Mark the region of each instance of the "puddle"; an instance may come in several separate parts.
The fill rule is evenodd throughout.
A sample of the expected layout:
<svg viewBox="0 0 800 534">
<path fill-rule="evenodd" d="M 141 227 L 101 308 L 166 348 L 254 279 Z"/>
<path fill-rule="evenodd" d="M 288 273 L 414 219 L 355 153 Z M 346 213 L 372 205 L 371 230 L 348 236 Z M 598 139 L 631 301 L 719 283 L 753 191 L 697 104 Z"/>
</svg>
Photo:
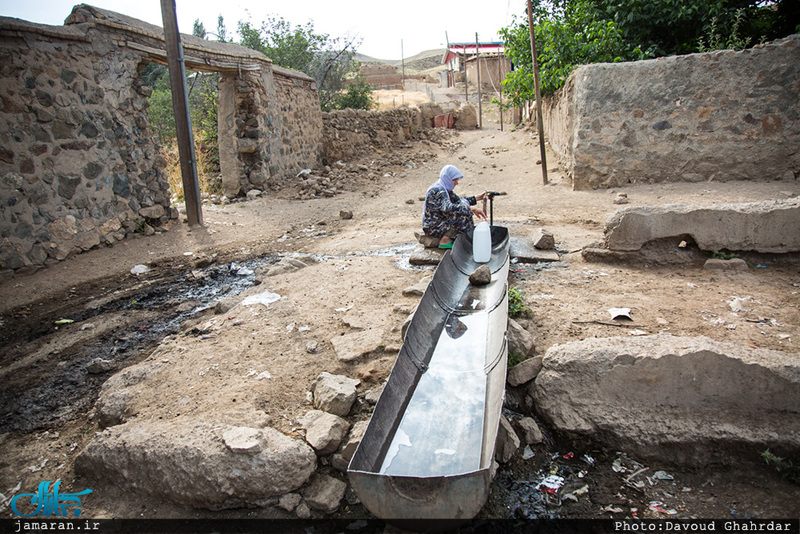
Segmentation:
<svg viewBox="0 0 800 534">
<path fill-rule="evenodd" d="M 259 266 L 276 262 L 278 257 L 264 257 L 237 262 L 246 275 L 232 273 L 229 265 L 216 264 L 189 272 L 183 271 L 177 275 L 166 271 L 149 280 L 143 279 L 138 290 L 122 290 L 103 298 L 103 304 L 95 306 L 88 300 L 76 305 L 77 311 L 69 316 L 73 324 L 57 330 L 52 321 L 22 319 L 2 340 L 6 347 L 21 342 L 27 343 L 62 335 L 75 335 L 77 329 L 103 320 L 104 316 L 140 313 L 144 320 L 106 333 L 86 344 L 77 343 L 59 352 L 55 351 L 8 378 L 8 383 L 0 394 L 0 432 L 27 432 L 63 423 L 91 410 L 100 388 L 113 371 L 92 374 L 87 371 L 87 365 L 95 359 L 112 361 L 116 371 L 134 364 L 144 358 L 164 337 L 176 333 L 187 319 L 223 298 L 240 293 L 254 284 L 255 276 L 253 272 Z M 13 325 L 7 324 L 3 328 L 10 330 Z"/>
</svg>

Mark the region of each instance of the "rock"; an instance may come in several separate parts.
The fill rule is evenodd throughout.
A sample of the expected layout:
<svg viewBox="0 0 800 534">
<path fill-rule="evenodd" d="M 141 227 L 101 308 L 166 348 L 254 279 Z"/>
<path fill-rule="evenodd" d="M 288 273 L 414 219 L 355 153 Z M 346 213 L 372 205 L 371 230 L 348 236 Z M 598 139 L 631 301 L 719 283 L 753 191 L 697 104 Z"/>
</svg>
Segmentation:
<svg viewBox="0 0 800 534">
<path fill-rule="evenodd" d="M 352 459 L 354 453 L 365 433 L 369 423 L 368 421 L 358 421 L 351 428 L 346 440 L 339 451 L 345 460 L 348 462 Z"/>
<path fill-rule="evenodd" d="M 91 374 L 100 374 L 116 369 L 116 365 L 113 361 L 105 360 L 101 358 L 95 358 L 91 361 L 90 361 L 86 368 L 87 372 Z"/>
<path fill-rule="evenodd" d="M 306 503 L 300 503 L 295 510 L 295 515 L 300 519 L 309 519 L 311 516 L 311 511 Z"/>
<path fill-rule="evenodd" d="M 252 189 L 247 191 L 246 196 L 247 200 L 250 201 L 254 200 L 258 198 L 262 195 L 262 191 L 257 189 Z"/>
<path fill-rule="evenodd" d="M 538 425 L 534 419 L 530 417 L 524 417 L 518 421 L 518 425 L 522 434 L 522 440 L 529 445 L 533 445 L 542 443 L 544 439 L 541 431 Z"/>
<path fill-rule="evenodd" d="M 228 449 L 234 453 L 255 454 L 261 452 L 262 448 L 261 432 L 258 429 L 245 427 L 235 427 L 228 430 L 223 433 L 223 441 Z"/>
<path fill-rule="evenodd" d="M 310 507 L 324 512 L 329 514 L 335 512 L 344 496 L 348 484 L 328 475 L 318 473 L 303 492 L 303 496 Z"/>
<path fill-rule="evenodd" d="M 385 384 L 380 386 L 372 389 L 366 392 L 364 396 L 365 401 L 371 405 L 375 405 L 379 399 L 383 391 Z"/>
<path fill-rule="evenodd" d="M 344 417 L 348 414 L 357 397 L 356 390 L 356 386 L 361 382 L 341 375 L 333 375 L 323 371 L 318 377 L 314 387 L 314 406 L 319 410 Z"/>
<path fill-rule="evenodd" d="M 555 240 L 553 235 L 550 231 L 540 228 L 539 228 L 537 233 L 533 239 L 533 245 L 536 249 L 543 250 L 555 250 Z"/>
<path fill-rule="evenodd" d="M 318 342 L 313 340 L 307 343 L 306 348 L 306 352 L 310 354 L 314 354 L 317 352 L 318 348 Z"/>
<path fill-rule="evenodd" d="M 302 487 L 316 470 L 316 456 L 311 448 L 302 441 L 293 439 L 272 428 L 248 429 L 210 422 L 185 419 L 166 422 L 134 421 L 107 429 L 95 436 L 78 456 L 75 463 L 76 472 L 83 476 L 108 483 L 124 490 L 135 490 L 188 506 L 213 509 L 257 504 L 267 498 L 282 495 Z M 225 443 L 240 444 L 255 440 L 261 444 L 261 451 L 235 452 Z M 248 435 L 243 443 L 237 433 Z"/>
<path fill-rule="evenodd" d="M 424 277 L 420 280 L 413 286 L 406 288 L 402 291 L 403 296 L 412 297 L 421 297 L 424 293 L 433 278 L 432 275 L 429 275 Z"/>
<path fill-rule="evenodd" d="M 536 357 L 529 358 L 519 363 L 508 370 L 507 382 L 512 388 L 529 382 L 535 379 L 542 367 L 543 356 L 534 356 Z"/>
<path fill-rule="evenodd" d="M 339 215 L 341 220 L 349 220 L 353 218 L 353 212 L 350 210 L 340 210 Z"/>
<path fill-rule="evenodd" d="M 519 262 L 528 263 L 548 262 L 559 261 L 560 258 L 557 252 L 553 250 L 540 250 L 535 247 L 532 239 L 524 238 L 510 237 L 510 248 L 509 253 L 512 258 L 516 258 Z"/>
<path fill-rule="evenodd" d="M 510 423 L 505 416 L 501 416 L 498 431 L 495 455 L 495 459 L 500 463 L 508 463 L 520 447 L 520 440 Z"/>
<path fill-rule="evenodd" d="M 522 358 L 527 358 L 535 349 L 535 338 L 518 323 L 514 319 L 509 319 L 507 333 L 508 338 L 509 352 L 517 355 Z"/>
<path fill-rule="evenodd" d="M 294 511 L 300 503 L 302 499 L 301 495 L 297 493 L 288 493 L 279 497 L 278 506 L 279 507 L 288 512 Z"/>
<path fill-rule="evenodd" d="M 330 340 L 338 359 L 345 362 L 353 361 L 361 358 L 376 350 L 382 344 L 383 332 L 378 329 L 372 329 L 370 330 L 360 331 L 335 337 Z"/>
<path fill-rule="evenodd" d="M 649 458 L 678 463 L 701 465 L 733 458 L 730 451 L 737 448 L 749 450 L 800 450 L 800 361 L 793 355 L 762 349 L 751 349 L 732 344 L 716 342 L 704 337 L 679 337 L 662 334 L 651 336 L 592 339 L 553 346 L 543 358 L 543 367 L 532 387 L 537 412 L 557 431 L 572 435 L 589 436 L 610 446 Z"/>
<path fill-rule="evenodd" d="M 299 419 L 302 427 L 306 429 L 306 440 L 315 450 L 319 456 L 324 456 L 335 452 L 339 447 L 343 439 L 349 428 L 349 423 L 336 415 L 318 410 L 311 410 Z"/>
<path fill-rule="evenodd" d="M 604 247 L 613 251 L 639 251 L 646 243 L 660 239 L 691 234 L 699 249 L 706 251 L 720 250 L 743 251 L 754 251 L 762 253 L 784 253 L 800 251 L 800 232 L 787 233 L 783 229 L 800 227 L 800 198 L 736 204 L 723 204 L 700 207 L 674 204 L 621 208 L 607 220 L 605 227 Z"/>
<path fill-rule="evenodd" d="M 435 248 L 426 248 L 421 245 L 418 245 L 411 254 L 409 258 L 409 263 L 412 265 L 438 265 L 446 250 Z"/>
<path fill-rule="evenodd" d="M 629 201 L 626 193 L 618 193 L 614 200 L 613 201 L 614 204 L 627 204 Z"/>
<path fill-rule="evenodd" d="M 147 219 L 158 219 L 166 215 L 166 211 L 163 205 L 156 204 L 156 205 L 151 206 L 139 209 L 138 214 Z"/>
<path fill-rule="evenodd" d="M 477 286 L 483 286 L 488 285 L 491 281 L 492 274 L 490 268 L 486 265 L 481 265 L 469 276 L 469 280 L 472 285 Z"/>
<path fill-rule="evenodd" d="M 420 232 L 415 232 L 414 234 L 419 243 L 423 245 L 423 247 L 428 248 L 437 248 L 440 240 L 438 238 L 426 235 Z"/>
<path fill-rule="evenodd" d="M 746 262 L 740 258 L 734 258 L 729 260 L 717 259 L 713 258 L 706 261 L 703 268 L 709 270 L 738 271 L 743 271 L 748 269 Z"/>
</svg>

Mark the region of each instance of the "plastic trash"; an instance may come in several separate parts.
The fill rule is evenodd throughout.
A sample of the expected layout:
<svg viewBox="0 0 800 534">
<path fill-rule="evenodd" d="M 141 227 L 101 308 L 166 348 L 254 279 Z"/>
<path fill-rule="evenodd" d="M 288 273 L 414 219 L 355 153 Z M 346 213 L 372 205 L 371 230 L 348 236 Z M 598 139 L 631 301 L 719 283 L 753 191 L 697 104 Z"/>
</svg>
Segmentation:
<svg viewBox="0 0 800 534">
<path fill-rule="evenodd" d="M 242 305 L 262 304 L 266 307 L 270 304 L 279 300 L 281 296 L 267 290 L 263 292 L 255 295 L 249 296 L 242 301 Z"/>
<path fill-rule="evenodd" d="M 558 491 L 565 482 L 565 478 L 555 475 L 550 475 L 540 482 L 536 487 L 536 489 L 546 493 L 554 494 L 558 492 Z"/>
<path fill-rule="evenodd" d="M 150 268 L 145 265 L 141 264 L 135 266 L 130 270 L 131 274 L 137 275 L 145 273 L 151 270 L 150 269 Z"/>
<path fill-rule="evenodd" d="M 491 257 L 491 231 L 489 223 L 485 221 L 483 221 L 477 224 L 473 233 L 473 258 L 476 263 L 488 263 Z"/>
</svg>

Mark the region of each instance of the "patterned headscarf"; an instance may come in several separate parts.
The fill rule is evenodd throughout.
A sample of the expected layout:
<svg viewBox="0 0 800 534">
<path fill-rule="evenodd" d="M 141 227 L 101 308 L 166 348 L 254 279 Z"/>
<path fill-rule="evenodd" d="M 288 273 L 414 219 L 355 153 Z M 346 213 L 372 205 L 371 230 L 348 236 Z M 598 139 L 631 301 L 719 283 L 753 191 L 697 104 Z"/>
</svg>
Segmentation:
<svg viewBox="0 0 800 534">
<path fill-rule="evenodd" d="M 452 182 L 463 177 L 463 173 L 456 167 L 452 165 L 445 165 L 441 170 L 439 178 L 431 187 L 438 185 L 441 185 L 447 192 L 452 191 L 455 186 L 456 185 Z"/>
</svg>

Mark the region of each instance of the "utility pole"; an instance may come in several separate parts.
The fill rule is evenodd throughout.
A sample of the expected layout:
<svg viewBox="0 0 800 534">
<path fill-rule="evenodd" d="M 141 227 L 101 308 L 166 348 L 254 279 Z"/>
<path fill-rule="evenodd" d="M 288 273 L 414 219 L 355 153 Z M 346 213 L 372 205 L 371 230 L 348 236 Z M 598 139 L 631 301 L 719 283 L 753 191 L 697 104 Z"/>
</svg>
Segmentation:
<svg viewBox="0 0 800 534">
<path fill-rule="evenodd" d="M 161 6 L 169 76 L 171 88 L 182 179 L 188 223 L 191 226 L 203 224 L 200 193 L 188 98 L 183 50 L 177 24 L 175 0 L 161 0 Z"/>
<path fill-rule="evenodd" d="M 402 74 L 402 90 L 405 90 L 405 77 L 404 56 L 403 41 L 401 38 L 401 54 Z"/>
<path fill-rule="evenodd" d="M 537 112 L 537 117 L 539 140 L 542 165 L 543 181 L 543 185 L 548 185 L 546 153 L 543 126 L 542 104 L 540 91 L 538 61 L 536 51 L 531 0 L 527 0 L 527 5 L 532 54 L 532 66 L 534 73 L 535 89 Z"/>
<path fill-rule="evenodd" d="M 448 88 L 455 85 L 454 74 L 452 66 L 452 59 L 448 59 L 447 84 Z M 446 44 L 447 48 L 444 56 L 449 58 L 450 49 L 450 45 L 448 33 L 446 30 Z"/>
<path fill-rule="evenodd" d="M 479 47 L 478 34 L 476 31 L 476 61 L 475 61 L 477 77 L 478 93 L 478 117 L 479 119 L 478 124 L 479 128 L 482 128 L 482 105 L 481 84 L 479 56 Z"/>
</svg>

